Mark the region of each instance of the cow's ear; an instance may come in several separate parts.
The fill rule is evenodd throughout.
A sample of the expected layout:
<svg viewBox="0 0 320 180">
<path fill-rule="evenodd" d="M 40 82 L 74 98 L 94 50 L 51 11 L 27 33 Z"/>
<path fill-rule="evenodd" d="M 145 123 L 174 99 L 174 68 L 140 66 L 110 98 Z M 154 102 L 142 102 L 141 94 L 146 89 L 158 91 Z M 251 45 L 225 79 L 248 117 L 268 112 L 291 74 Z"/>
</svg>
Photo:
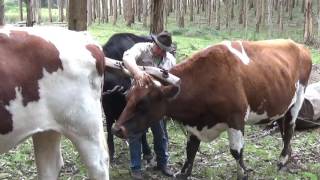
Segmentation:
<svg viewBox="0 0 320 180">
<path fill-rule="evenodd" d="M 176 97 L 179 93 L 179 87 L 171 85 L 166 85 L 168 86 L 163 86 L 162 85 L 161 90 L 166 98 L 172 99 Z"/>
</svg>

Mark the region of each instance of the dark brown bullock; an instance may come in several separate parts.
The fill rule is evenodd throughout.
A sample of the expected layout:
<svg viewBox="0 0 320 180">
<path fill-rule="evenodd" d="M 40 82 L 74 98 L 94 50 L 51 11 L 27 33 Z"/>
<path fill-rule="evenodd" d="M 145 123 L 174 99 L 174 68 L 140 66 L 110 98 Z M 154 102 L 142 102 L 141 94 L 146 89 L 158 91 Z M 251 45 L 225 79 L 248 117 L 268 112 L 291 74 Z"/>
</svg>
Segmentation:
<svg viewBox="0 0 320 180">
<path fill-rule="evenodd" d="M 179 64 L 169 71 L 182 79 L 179 86 L 170 84 L 162 85 L 154 80 L 154 85 L 147 87 L 134 86 L 129 93 L 127 106 L 116 123 L 113 130 L 119 137 L 126 137 L 132 133 L 141 131 L 157 120 L 166 115 L 182 123 L 191 134 L 187 146 L 187 158 L 179 176 L 184 177 L 191 175 L 193 162 L 201 141 L 212 141 L 222 132 L 227 130 L 229 139 L 231 153 L 238 163 L 238 177 L 247 177 L 247 172 L 243 161 L 244 129 L 246 123 L 256 123 L 277 121 L 280 127 L 284 145 L 280 156 L 279 167 L 286 165 L 291 154 L 290 140 L 294 131 L 295 121 L 304 99 L 304 93 L 311 70 L 311 60 L 309 52 L 301 45 L 289 40 L 270 40 L 257 42 L 241 41 L 232 42 L 226 41 L 199 51 L 185 61 Z"/>
</svg>

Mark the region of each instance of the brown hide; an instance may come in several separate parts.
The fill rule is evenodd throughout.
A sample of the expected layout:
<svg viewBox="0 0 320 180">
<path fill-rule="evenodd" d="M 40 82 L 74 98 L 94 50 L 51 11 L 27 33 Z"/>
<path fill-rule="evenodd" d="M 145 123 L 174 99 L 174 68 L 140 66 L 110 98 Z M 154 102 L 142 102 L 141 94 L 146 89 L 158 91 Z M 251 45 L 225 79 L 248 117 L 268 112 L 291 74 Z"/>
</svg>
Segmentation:
<svg viewBox="0 0 320 180">
<path fill-rule="evenodd" d="M 245 41 L 241 42 L 244 50 L 249 58 L 249 63 L 246 64 L 243 60 L 236 55 L 224 44 L 219 44 L 203 49 L 170 70 L 171 73 L 181 78 L 180 91 L 179 95 L 174 100 L 168 100 L 164 94 L 162 88 L 152 88 L 134 87 L 128 97 L 128 103 L 126 107 L 115 126 L 115 130 L 124 129 L 123 125 L 130 121 L 134 121 L 135 127 L 131 126 L 131 130 L 140 130 L 149 125 L 153 120 L 165 115 L 172 117 L 186 125 L 195 126 L 200 130 L 205 126 L 209 128 L 220 122 L 225 122 L 230 127 L 236 129 L 243 129 L 248 108 L 255 113 L 261 115 L 265 113 L 268 117 L 282 116 L 288 110 L 296 91 L 296 85 L 299 84 L 305 87 L 307 84 L 311 69 L 311 59 L 308 50 L 302 46 L 290 40 L 269 40 L 255 42 Z M 137 111 L 141 108 L 137 105 L 142 100 L 149 103 L 146 110 L 145 108 L 142 114 Z M 231 46 L 238 51 L 242 51 L 240 42 L 232 42 Z M 162 99 L 167 99 L 166 103 Z"/>
<path fill-rule="evenodd" d="M 59 53 L 54 45 L 39 37 L 20 31 L 11 31 L 10 35 L 0 34 L 0 80 L 1 84 L 0 97 L 1 101 L 0 108 L 0 134 L 5 134 L 9 132 L 13 129 L 11 114 L 7 111 L 5 106 L 10 104 L 8 102 L 16 97 L 15 88 L 22 92 L 23 104 L 25 106 L 30 102 L 39 100 L 39 87 L 38 80 L 43 77 L 43 69 L 50 73 L 57 71 L 59 68 L 62 69 L 62 64 L 59 58 Z"/>
<path fill-rule="evenodd" d="M 308 50 L 290 40 L 270 40 L 264 41 L 250 42 L 246 41 L 242 43 L 250 61 L 247 66 L 224 45 L 216 45 L 200 51 L 182 63 L 173 68 L 170 72 L 181 78 L 181 91 L 179 97 L 168 104 L 168 115 L 172 116 L 186 124 L 193 125 L 213 125 L 219 122 L 227 122 L 236 126 L 234 119 L 243 120 L 248 104 L 251 110 L 259 114 L 266 112 L 269 117 L 283 114 L 287 110 L 296 90 L 295 83 L 299 81 L 302 85 L 306 86 L 311 69 L 311 59 Z M 240 51 L 239 42 L 233 42 L 232 46 Z"/>
</svg>

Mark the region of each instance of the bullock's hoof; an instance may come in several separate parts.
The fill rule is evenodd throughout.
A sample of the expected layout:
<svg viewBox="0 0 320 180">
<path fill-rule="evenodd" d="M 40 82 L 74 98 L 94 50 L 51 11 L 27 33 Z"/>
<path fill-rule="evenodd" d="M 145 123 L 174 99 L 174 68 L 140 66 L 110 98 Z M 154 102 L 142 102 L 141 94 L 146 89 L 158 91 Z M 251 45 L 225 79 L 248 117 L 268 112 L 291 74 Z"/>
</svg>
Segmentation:
<svg viewBox="0 0 320 180">
<path fill-rule="evenodd" d="M 114 157 L 110 157 L 110 164 L 115 164 L 115 158 Z"/>
<path fill-rule="evenodd" d="M 174 175 L 175 179 L 182 180 L 186 180 L 188 177 L 188 175 L 184 173 L 178 173 Z"/>
<path fill-rule="evenodd" d="M 280 162 L 280 163 L 277 164 L 278 167 L 278 171 L 286 171 L 287 169 L 286 164 L 284 164 Z"/>
<path fill-rule="evenodd" d="M 237 180 L 248 180 L 248 175 L 243 175 L 245 176 L 241 176 L 239 177 L 238 175 Z"/>
</svg>

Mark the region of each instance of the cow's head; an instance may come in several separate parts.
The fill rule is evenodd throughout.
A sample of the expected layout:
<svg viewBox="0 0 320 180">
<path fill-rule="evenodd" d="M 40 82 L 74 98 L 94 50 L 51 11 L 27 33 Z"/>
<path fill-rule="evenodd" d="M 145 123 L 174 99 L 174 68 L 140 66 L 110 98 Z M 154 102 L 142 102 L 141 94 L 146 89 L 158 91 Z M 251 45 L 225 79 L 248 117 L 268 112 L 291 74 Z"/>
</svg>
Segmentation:
<svg viewBox="0 0 320 180">
<path fill-rule="evenodd" d="M 121 138 L 126 138 L 131 135 L 137 133 L 141 132 L 154 123 L 154 122 L 159 120 L 165 115 L 167 102 L 176 96 L 179 92 L 179 86 L 175 84 L 169 84 L 162 81 L 158 81 L 154 79 L 152 85 L 142 87 L 134 84 L 127 95 L 127 104 L 125 108 L 119 118 L 116 122 L 112 130 L 114 134 Z"/>
</svg>

